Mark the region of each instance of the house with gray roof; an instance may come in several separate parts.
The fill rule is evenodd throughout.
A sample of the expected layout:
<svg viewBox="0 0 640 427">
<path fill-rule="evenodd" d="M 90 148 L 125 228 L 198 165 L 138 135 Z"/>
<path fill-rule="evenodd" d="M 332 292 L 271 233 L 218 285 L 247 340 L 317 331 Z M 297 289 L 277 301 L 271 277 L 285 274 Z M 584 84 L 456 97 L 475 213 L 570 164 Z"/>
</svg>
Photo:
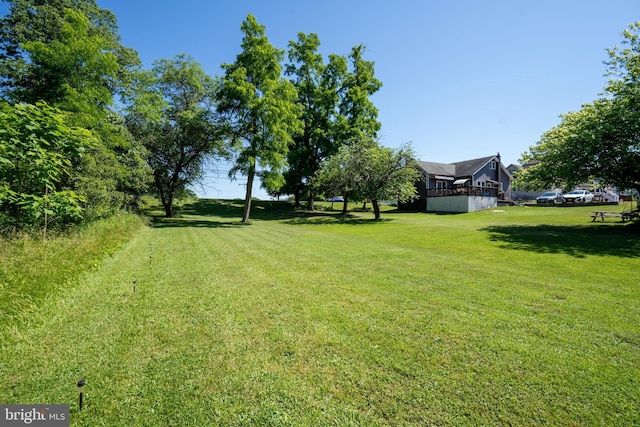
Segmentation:
<svg viewBox="0 0 640 427">
<path fill-rule="evenodd" d="M 412 202 L 401 204 L 399 208 L 407 210 L 444 212 L 468 212 L 495 207 L 499 201 L 506 201 L 511 199 L 511 183 L 514 178 L 501 162 L 500 153 L 496 155 L 446 164 L 442 163 L 418 161 L 417 166 L 421 174 L 421 180 L 415 184 L 420 197 Z"/>
</svg>

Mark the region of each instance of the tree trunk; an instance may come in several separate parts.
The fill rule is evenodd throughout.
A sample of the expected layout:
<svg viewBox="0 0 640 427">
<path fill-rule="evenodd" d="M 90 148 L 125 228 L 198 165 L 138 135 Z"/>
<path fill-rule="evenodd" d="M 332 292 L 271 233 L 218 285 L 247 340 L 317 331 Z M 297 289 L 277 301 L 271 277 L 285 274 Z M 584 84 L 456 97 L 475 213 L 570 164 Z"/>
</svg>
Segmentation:
<svg viewBox="0 0 640 427">
<path fill-rule="evenodd" d="M 366 198 L 364 202 L 361 210 L 364 211 L 366 210 L 367 201 Z"/>
<path fill-rule="evenodd" d="M 300 206 L 300 190 L 296 190 L 294 194 L 294 206 L 295 208 L 299 208 Z"/>
<path fill-rule="evenodd" d="M 342 214 L 345 215 L 347 214 L 348 210 L 348 197 L 345 196 L 344 198 Z"/>
<path fill-rule="evenodd" d="M 315 196 L 313 192 L 310 192 L 309 195 L 308 204 L 307 209 L 310 211 L 314 211 L 315 209 L 314 203 L 315 201 Z"/>
<path fill-rule="evenodd" d="M 168 188 L 165 192 L 161 187 L 159 187 L 161 199 L 165 212 L 165 217 L 170 218 L 174 216 L 173 209 L 174 196 L 174 192 L 172 188 Z"/>
<path fill-rule="evenodd" d="M 165 212 L 165 217 L 169 218 L 173 217 L 173 198 L 169 197 L 165 200 L 163 200 L 163 204 Z"/>
<path fill-rule="evenodd" d="M 173 201 L 173 197 L 172 188 L 167 188 L 166 192 L 162 184 L 162 180 L 157 176 L 159 175 L 154 175 L 155 186 L 159 193 L 160 199 L 165 211 L 165 216 L 169 218 L 173 216 L 173 211 L 172 207 Z"/>
<path fill-rule="evenodd" d="M 380 208 L 377 199 L 372 199 L 372 204 L 374 211 L 374 216 L 375 220 L 380 220 Z"/>
<path fill-rule="evenodd" d="M 241 223 L 249 223 L 250 212 L 251 208 L 251 201 L 252 187 L 254 179 L 255 173 L 255 165 L 251 165 L 248 172 L 247 177 L 246 191 L 245 200 L 244 212 L 243 217 Z"/>
</svg>

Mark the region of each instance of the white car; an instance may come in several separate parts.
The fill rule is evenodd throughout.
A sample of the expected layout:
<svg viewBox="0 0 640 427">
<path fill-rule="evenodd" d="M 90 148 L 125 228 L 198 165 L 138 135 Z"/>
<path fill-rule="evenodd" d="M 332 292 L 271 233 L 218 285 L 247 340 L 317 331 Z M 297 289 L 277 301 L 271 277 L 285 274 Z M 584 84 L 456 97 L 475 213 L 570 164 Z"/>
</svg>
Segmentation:
<svg viewBox="0 0 640 427">
<path fill-rule="evenodd" d="M 570 192 L 562 195 L 566 202 L 573 203 L 591 203 L 594 199 L 594 195 L 590 192 L 586 190 L 575 190 Z"/>
</svg>

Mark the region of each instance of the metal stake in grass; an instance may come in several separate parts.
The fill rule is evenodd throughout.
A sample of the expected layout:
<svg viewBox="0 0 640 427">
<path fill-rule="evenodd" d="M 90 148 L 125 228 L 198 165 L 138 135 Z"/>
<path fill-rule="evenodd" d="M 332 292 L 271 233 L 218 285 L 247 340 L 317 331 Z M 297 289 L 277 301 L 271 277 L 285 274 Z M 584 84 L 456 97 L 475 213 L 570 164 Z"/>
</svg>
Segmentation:
<svg viewBox="0 0 640 427">
<path fill-rule="evenodd" d="M 135 295 L 136 291 L 136 282 L 134 279 L 133 284 L 133 292 Z"/>
<path fill-rule="evenodd" d="M 85 385 L 85 381 L 86 380 L 82 379 L 78 381 L 77 385 L 79 389 L 79 409 L 81 410 L 83 406 L 83 389 Z"/>
</svg>

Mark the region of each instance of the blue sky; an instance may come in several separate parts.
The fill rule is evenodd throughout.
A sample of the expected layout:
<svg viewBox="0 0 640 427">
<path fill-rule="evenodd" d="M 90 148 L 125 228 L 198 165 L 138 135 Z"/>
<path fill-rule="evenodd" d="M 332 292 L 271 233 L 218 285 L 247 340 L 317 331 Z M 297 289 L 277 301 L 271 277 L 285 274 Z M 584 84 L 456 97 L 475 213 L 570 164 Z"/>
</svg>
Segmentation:
<svg viewBox="0 0 640 427">
<path fill-rule="evenodd" d="M 221 75 L 220 64 L 233 62 L 240 50 L 242 22 L 250 12 L 263 25 L 272 44 L 282 49 L 301 32 L 319 34 L 322 54 L 348 54 L 353 45 L 367 45 L 366 59 L 374 61 L 376 74 L 384 86 L 373 97 L 382 124 L 381 143 L 391 148 L 410 141 L 421 160 L 447 163 L 501 153 L 504 164 L 513 163 L 548 130 L 559 122 L 558 115 L 574 110 L 598 97 L 606 82 L 606 49 L 622 42 L 620 34 L 630 23 L 640 20 L 640 3 L 636 0 L 541 0 L 531 1 L 465 0 L 439 1 L 417 0 L 332 0 L 304 1 L 282 0 L 240 0 L 226 1 L 198 0 L 168 1 L 97 0 L 100 6 L 112 10 L 118 19 L 123 44 L 137 50 L 146 68 L 154 61 L 183 52 L 193 56 L 210 75 Z M 224 174 L 211 173 L 207 178 L 205 188 L 197 190 L 202 196 L 225 198 L 244 197 L 243 178 L 230 184 Z M 263 191 L 253 191 L 257 197 L 267 197 Z"/>
</svg>

